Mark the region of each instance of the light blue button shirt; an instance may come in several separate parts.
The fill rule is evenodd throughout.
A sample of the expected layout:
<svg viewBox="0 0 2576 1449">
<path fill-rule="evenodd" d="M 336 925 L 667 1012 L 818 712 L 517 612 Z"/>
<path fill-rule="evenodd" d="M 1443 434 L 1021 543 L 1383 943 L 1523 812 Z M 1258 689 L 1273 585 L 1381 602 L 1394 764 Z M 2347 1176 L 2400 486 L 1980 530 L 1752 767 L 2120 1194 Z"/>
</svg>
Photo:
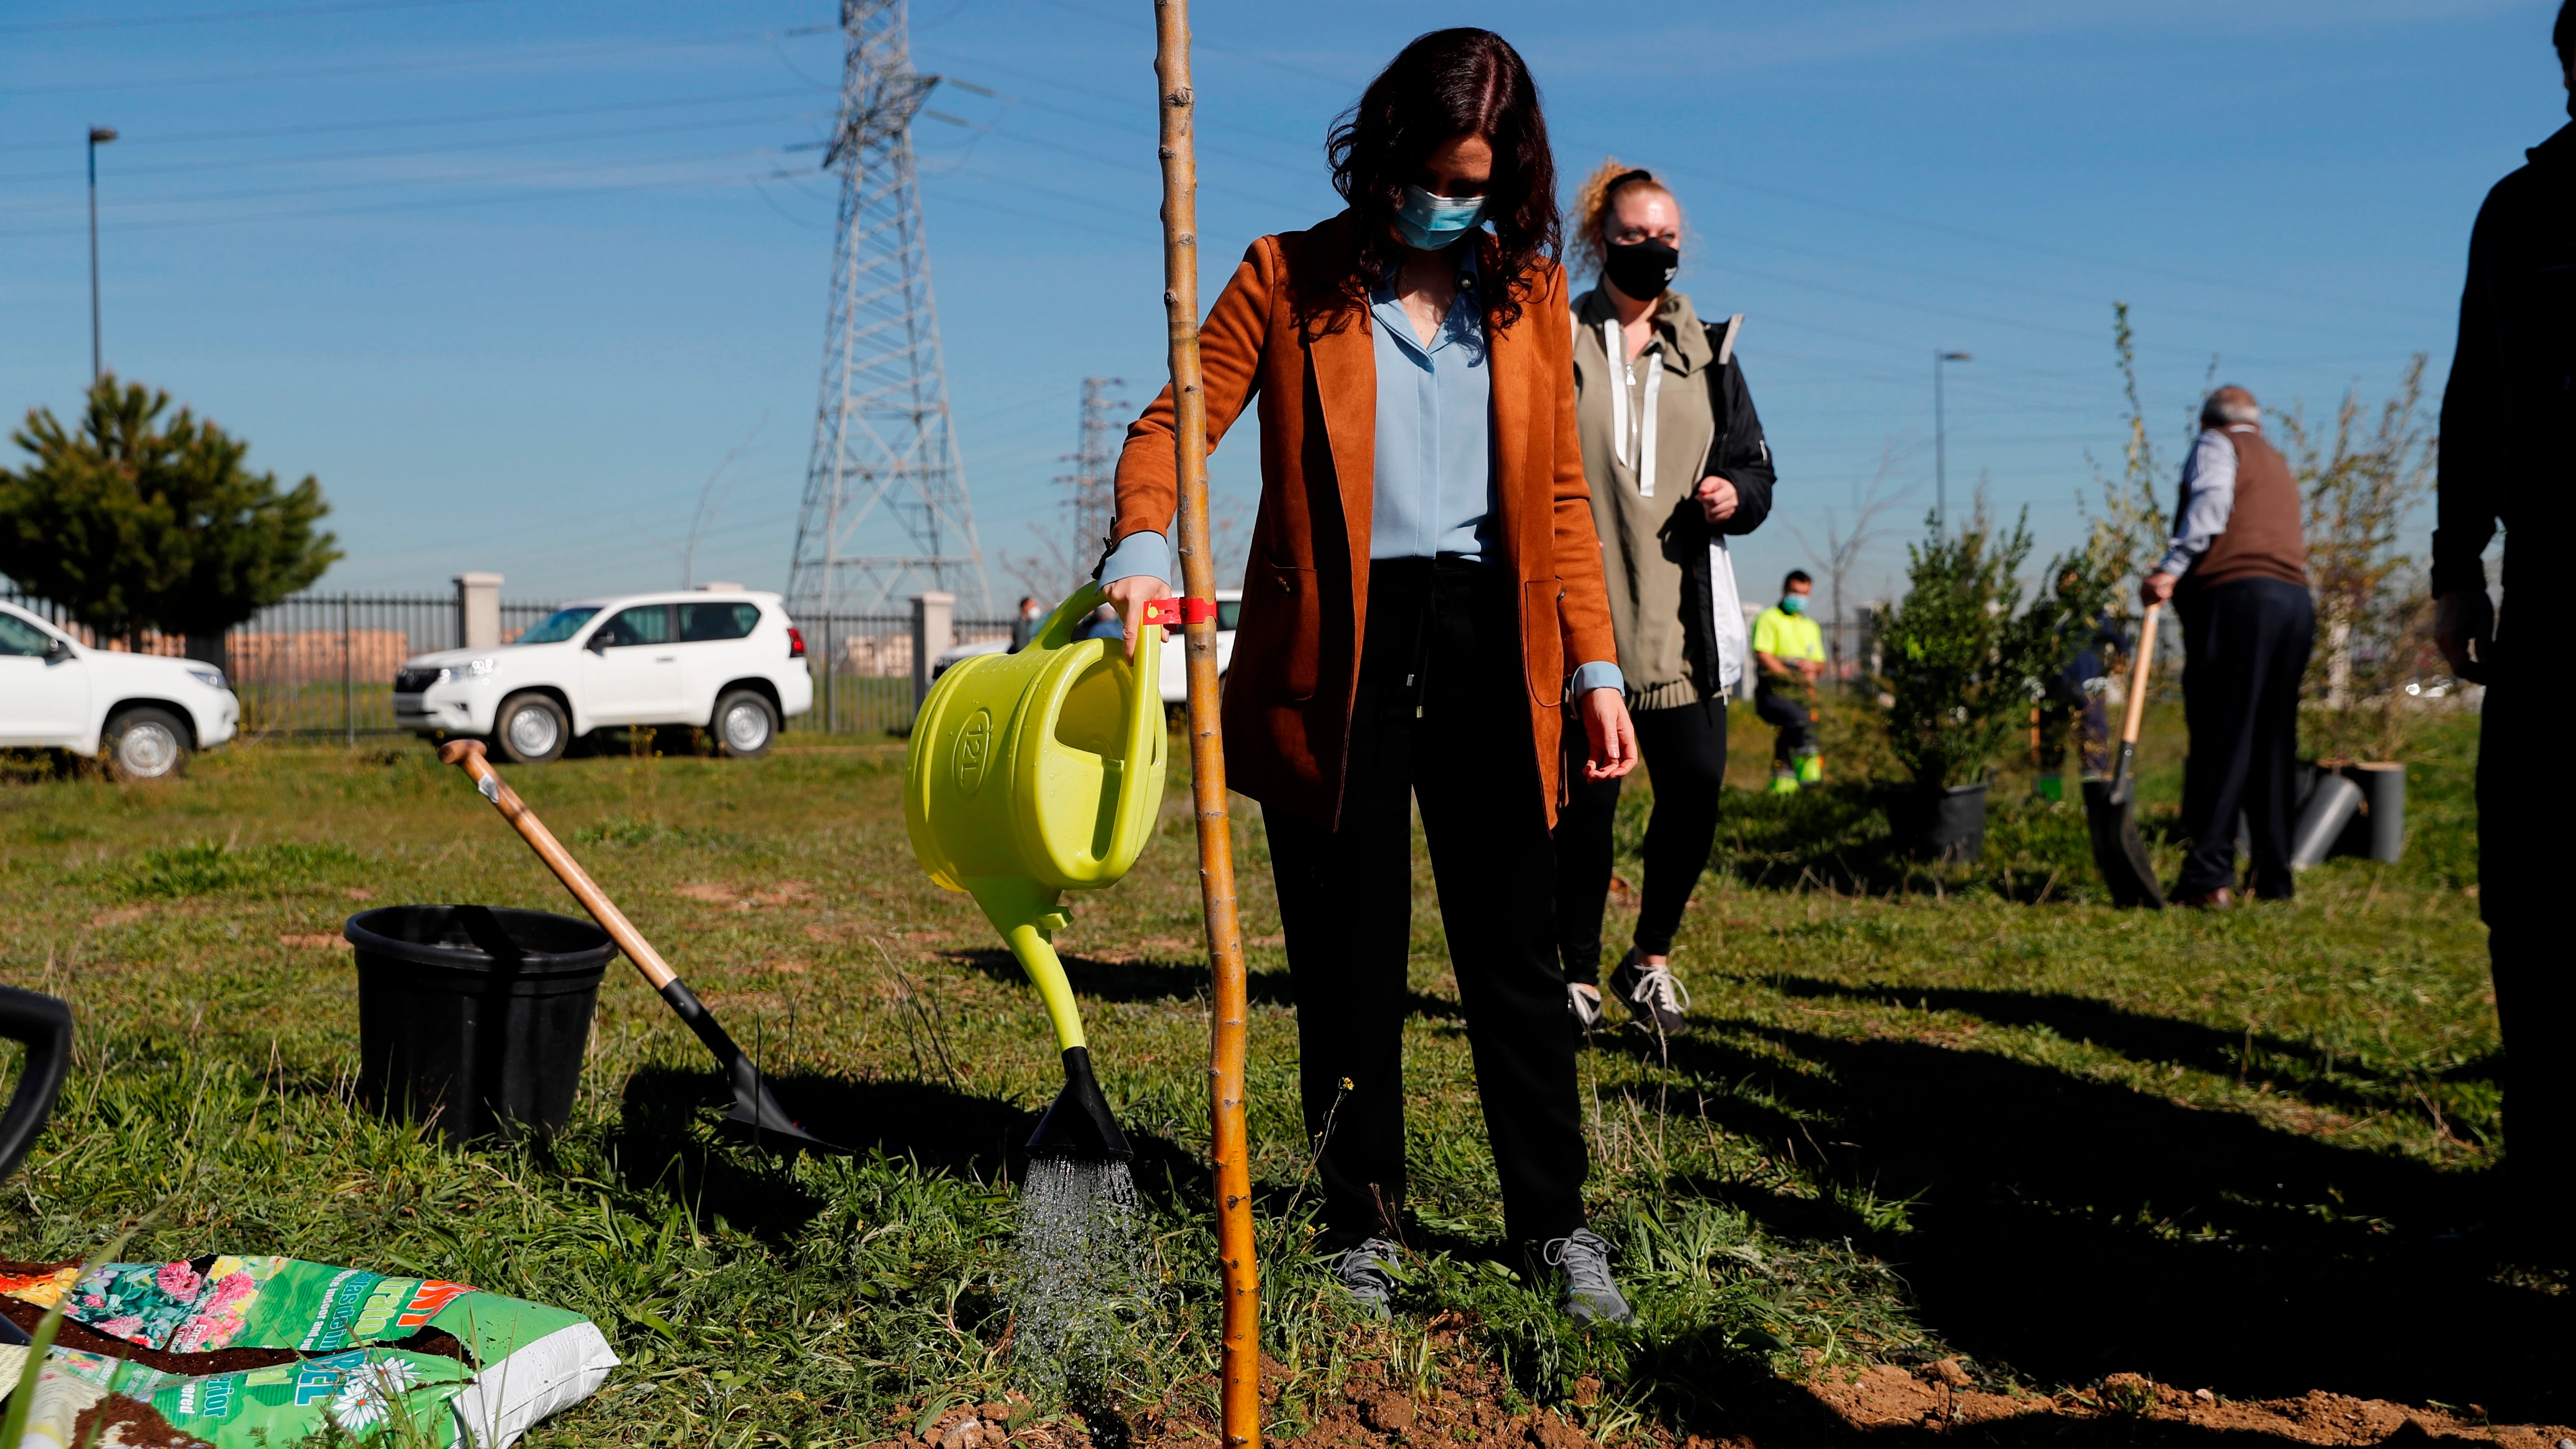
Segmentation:
<svg viewBox="0 0 2576 1449">
<path fill-rule="evenodd" d="M 1457 295 L 1427 344 L 1420 339 L 1388 276 L 1370 293 L 1376 386 L 1371 559 L 1386 560 L 1451 554 L 1482 559 L 1494 548 L 1488 532 L 1495 511 L 1493 498 L 1491 369 L 1473 252 L 1461 261 Z"/>
<path fill-rule="evenodd" d="M 1477 559 L 1495 556 L 1491 370 L 1473 249 L 1462 257 L 1459 292 L 1429 343 L 1423 343 L 1394 293 L 1391 275 L 1370 293 L 1376 390 L 1370 558 L 1382 560 L 1454 554 Z M 1105 582 L 1142 574 L 1168 578 L 1172 552 L 1161 533 L 1135 533 L 1120 540 L 1098 575 Z M 1622 674 L 1611 661 L 1590 661 L 1574 671 L 1575 691 L 1623 687 Z"/>
</svg>

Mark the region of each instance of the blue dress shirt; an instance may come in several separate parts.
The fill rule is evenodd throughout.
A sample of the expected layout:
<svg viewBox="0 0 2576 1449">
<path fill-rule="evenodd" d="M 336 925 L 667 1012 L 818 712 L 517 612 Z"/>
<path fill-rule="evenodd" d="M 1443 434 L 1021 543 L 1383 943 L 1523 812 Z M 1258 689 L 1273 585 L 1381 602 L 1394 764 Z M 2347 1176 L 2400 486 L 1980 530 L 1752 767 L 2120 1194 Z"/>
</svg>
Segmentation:
<svg viewBox="0 0 2576 1449">
<path fill-rule="evenodd" d="M 1422 342 L 1388 275 L 1371 291 L 1372 337 L 1376 381 L 1373 504 L 1370 556 L 1374 561 L 1450 554 L 1479 560 L 1489 554 L 1493 502 L 1491 369 L 1475 260 L 1470 248 L 1459 266 L 1457 293 L 1428 343 Z"/>
</svg>

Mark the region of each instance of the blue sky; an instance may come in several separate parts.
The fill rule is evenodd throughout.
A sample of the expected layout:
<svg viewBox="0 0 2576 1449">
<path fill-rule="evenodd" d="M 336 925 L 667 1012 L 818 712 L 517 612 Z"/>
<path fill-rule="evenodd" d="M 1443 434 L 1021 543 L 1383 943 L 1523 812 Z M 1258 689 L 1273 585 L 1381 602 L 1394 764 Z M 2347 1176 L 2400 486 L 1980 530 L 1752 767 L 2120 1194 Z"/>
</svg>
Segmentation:
<svg viewBox="0 0 2576 1449">
<path fill-rule="evenodd" d="M 0 14 L 0 409 L 75 406 L 89 360 L 82 136 L 93 123 L 123 131 L 99 158 L 106 359 L 252 440 L 255 465 L 323 481 L 347 555 L 326 588 L 433 590 L 464 569 L 498 569 L 524 597 L 675 584 L 701 488 L 731 453 L 694 573 L 776 588 L 785 578 L 812 429 L 835 196 L 811 143 L 828 133 L 840 54 L 830 0 L 688 5 L 642 0 L 13 0 Z M 1859 0 L 1652 7 L 1320 3 L 1259 5 L 1196 6 L 1207 296 L 1249 240 L 1335 210 L 1319 157 L 1324 126 L 1405 39 L 1441 24 L 1488 24 L 1518 44 L 1539 78 L 1567 183 L 1607 153 L 1672 175 L 1691 222 L 1680 285 L 1708 312 L 1748 314 L 1739 350 L 1782 467 L 1777 512 L 1738 557 L 1763 586 L 1847 521 L 1875 475 L 1902 498 L 1853 587 L 1878 593 L 1932 496 L 1932 352 L 1974 353 L 1950 373 L 1948 464 L 1954 501 L 1983 479 L 2005 509 L 2027 505 L 2045 548 L 2071 540 L 2094 457 L 2115 463 L 2122 432 L 2107 327 L 2114 298 L 2133 304 L 2148 404 L 2171 450 L 2211 365 L 2271 403 L 2384 393 L 2417 350 L 2445 377 L 2467 229 L 2483 191 L 2566 118 L 2542 3 L 2531 0 Z M 997 591 L 1011 586 L 1000 559 L 1067 533 L 1058 504 L 1084 376 L 1122 376 L 1139 404 L 1162 375 L 1149 7 L 1141 0 L 917 0 L 915 64 L 994 94 L 943 86 L 916 131 L 932 267 L 967 478 Z M 1216 455 L 1220 500 L 1241 511 L 1257 487 L 1248 431 Z"/>
</svg>

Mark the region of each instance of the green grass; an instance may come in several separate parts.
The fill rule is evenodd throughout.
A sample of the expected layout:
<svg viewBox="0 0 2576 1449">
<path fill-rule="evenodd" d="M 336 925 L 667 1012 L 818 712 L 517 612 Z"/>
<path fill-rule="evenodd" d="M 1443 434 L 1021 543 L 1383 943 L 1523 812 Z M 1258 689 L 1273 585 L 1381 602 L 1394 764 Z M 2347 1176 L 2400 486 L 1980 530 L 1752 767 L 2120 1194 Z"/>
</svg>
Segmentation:
<svg viewBox="0 0 2576 1449">
<path fill-rule="evenodd" d="M 1255 811 L 1238 828 L 1254 989 L 1251 1116 L 1265 1261 L 1265 1345 L 1285 1371 L 1277 1434 L 1308 1423 L 1358 1367 L 1430 1388 L 1475 1358 L 1605 1434 L 1646 1424 L 1714 1434 L 1782 1412 L 1781 1377 L 1960 1354 L 1987 1387 L 2047 1391 L 2127 1370 L 2245 1398 L 2314 1388 L 2566 1416 L 2549 1344 L 2568 1335 L 2564 1282 L 2497 1259 L 2481 1233 L 2498 1153 L 2498 1062 L 2473 882 L 2469 722 L 2446 723 L 2414 764 L 2409 859 L 2393 868 L 2339 860 L 2303 877 L 2299 901 L 2221 915 L 2116 913 L 2099 902 L 2078 807 L 2032 803 L 2019 776 L 1998 783 L 1986 861 L 1936 870 L 1895 858 L 1868 790 L 1728 795 L 1719 848 L 1676 949 L 1699 1031 L 1664 1054 L 1614 1037 L 1584 1058 L 1594 1212 L 1642 1314 L 1633 1329 L 1576 1330 L 1507 1243 L 1427 872 L 1419 875 L 1409 1051 L 1413 1231 L 1394 1324 L 1353 1322 L 1313 1266 L 1286 970 Z M 357 1107 L 355 973 L 324 941 L 366 904 L 462 900 L 570 911 L 570 901 L 484 803 L 425 750 L 252 745 L 200 758 L 188 779 L 144 788 L 19 773 L 0 786 L 0 979 L 69 997 L 82 1019 L 80 1061 L 52 1128 L 0 1205 L 0 1257 L 72 1257 L 157 1208 L 129 1255 L 272 1252 L 457 1278 L 593 1315 L 628 1361 L 593 1402 L 539 1431 L 532 1444 L 860 1444 L 1022 1385 L 1003 1345 L 1015 1150 L 1060 1081 L 1042 1010 L 971 905 L 921 877 L 900 821 L 900 746 L 796 744 L 756 764 L 607 752 L 510 777 L 823 1133 L 871 1149 L 858 1159 L 769 1160 L 718 1134 L 719 1082 L 695 1040 L 621 964 L 603 991 L 573 1128 L 547 1148 L 450 1150 Z M 1137 1145 L 1159 1292 L 1111 1396 L 1141 1437 L 1212 1423 L 1215 1276 L 1207 1185 L 1206 1020 L 1192 838 L 1179 781 L 1159 837 L 1126 885 L 1077 907 L 1062 938 L 1107 1091 Z M 2146 819 L 2169 878 L 2179 755 L 2163 722 L 2151 728 Z M 1769 731 L 1737 717 L 1738 774 L 1759 780 Z M 1648 790 L 1637 787 L 1623 825 L 1628 879 Z"/>
</svg>

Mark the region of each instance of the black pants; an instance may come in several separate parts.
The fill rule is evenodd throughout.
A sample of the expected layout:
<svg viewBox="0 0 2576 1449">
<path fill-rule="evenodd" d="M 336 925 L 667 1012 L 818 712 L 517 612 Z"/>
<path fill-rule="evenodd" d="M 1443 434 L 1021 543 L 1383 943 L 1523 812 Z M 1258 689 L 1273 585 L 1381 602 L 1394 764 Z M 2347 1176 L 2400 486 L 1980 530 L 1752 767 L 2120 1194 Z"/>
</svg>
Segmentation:
<svg viewBox="0 0 2576 1449">
<path fill-rule="evenodd" d="M 1633 717 L 1642 754 L 1653 783 L 1654 802 L 1643 846 L 1643 899 L 1633 945 L 1645 955 L 1668 955 L 1682 914 L 1711 854 L 1728 751 L 1725 701 L 1638 712 Z M 1569 798 L 1556 825 L 1556 889 L 1560 955 L 1566 980 L 1598 985 L 1602 952 L 1602 924 L 1613 866 L 1613 830 L 1622 780 L 1587 782 L 1582 774 L 1589 746 L 1578 717 L 1569 709 L 1564 740 L 1564 766 Z"/>
<path fill-rule="evenodd" d="M 1556 964 L 1553 860 L 1530 728 L 1514 584 L 1507 570 L 1453 561 L 1406 560 L 1375 563 L 1338 831 L 1276 813 L 1265 816 L 1299 1020 L 1301 1097 L 1309 1137 L 1326 1136 L 1318 1161 L 1329 1247 L 1394 1230 L 1405 1189 L 1402 1052 L 1413 894 L 1410 807 L 1418 800 L 1510 1234 L 1523 1241 L 1560 1237 L 1583 1223 L 1581 1189 L 1588 1170 L 1564 980 Z"/>
<path fill-rule="evenodd" d="M 2080 773 L 2092 776 L 2108 775 L 2112 765 L 2106 713 L 2101 695 L 2091 693 L 2055 694 L 2042 701 L 2037 765 L 2042 774 L 2060 773 L 2070 740 L 2075 744 Z"/>
<path fill-rule="evenodd" d="M 2180 895 L 2236 885 L 2235 838 L 2239 810 L 2246 816 L 2252 856 L 2251 888 L 2263 899 L 2289 899 L 2294 892 L 2288 854 L 2299 687 L 2310 656 L 2315 628 L 2313 600 L 2306 587 L 2268 578 L 2245 578 L 2176 595 L 2187 654 L 2183 682 L 2190 742 L 2185 771 L 2183 823 L 2194 843 L 2175 889 Z"/>
<path fill-rule="evenodd" d="M 2501 651 L 2483 703 L 2478 774 L 2481 911 L 2490 928 L 2490 955 L 2505 1056 L 2506 1175 L 2526 1219 L 2567 1241 L 2567 1206 L 2576 1196 L 2576 1072 L 2568 1067 L 2566 1036 L 2576 1025 L 2576 966 L 2565 943 L 2563 925 L 2552 923 L 2547 902 L 2566 888 L 2568 851 L 2561 823 L 2547 810 L 2536 809 L 2530 792 L 2535 771 L 2559 752 L 2536 681 L 2515 677 L 2512 658 Z"/>
<path fill-rule="evenodd" d="M 1757 685 L 1755 700 L 1758 717 L 1776 727 L 1773 756 L 1776 764 L 1788 768 L 1800 756 L 1817 753 L 1812 710 L 1799 700 L 1774 690 L 1765 681 Z"/>
</svg>

